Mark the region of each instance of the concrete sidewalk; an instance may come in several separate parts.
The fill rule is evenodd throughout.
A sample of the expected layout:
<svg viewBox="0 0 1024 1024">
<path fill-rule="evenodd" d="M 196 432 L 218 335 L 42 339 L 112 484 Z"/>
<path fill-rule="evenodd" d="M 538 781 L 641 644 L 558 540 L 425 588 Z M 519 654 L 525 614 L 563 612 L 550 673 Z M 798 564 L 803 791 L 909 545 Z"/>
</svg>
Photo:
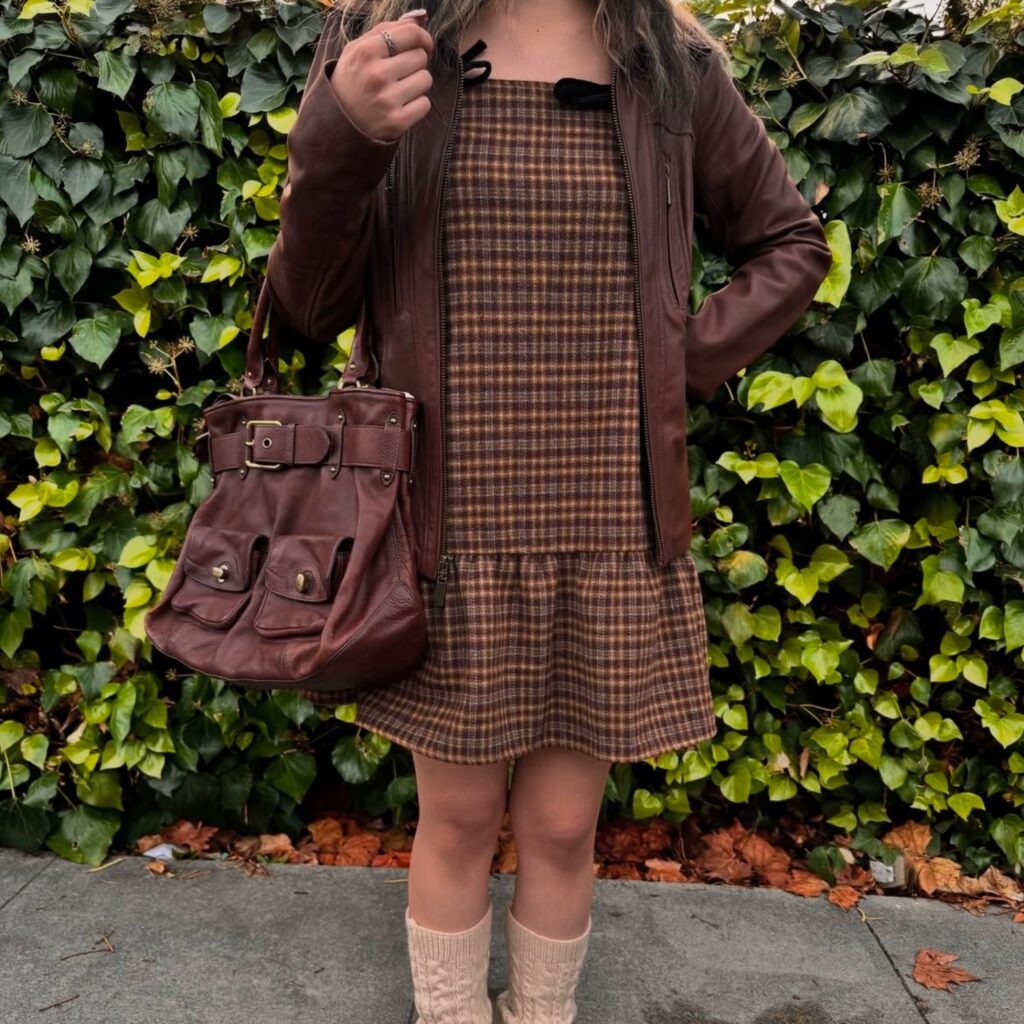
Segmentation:
<svg viewBox="0 0 1024 1024">
<path fill-rule="evenodd" d="M 368 1024 L 412 1024 L 414 1017 L 403 922 L 406 876 L 405 870 L 271 865 L 269 877 L 250 877 L 233 862 L 176 862 L 176 877 L 158 877 L 145 870 L 146 858 L 132 857 L 98 871 L 48 855 L 35 857 L 0 849 L 0 1019 L 5 1024 L 52 1021 L 61 1024 Z M 971 1024 L 1019 1024 L 1024 1018 L 1024 925 L 1014 925 L 1005 909 L 978 916 L 931 900 L 877 896 L 860 902 L 864 914 L 776 890 L 707 885 L 596 880 L 591 941 L 578 993 L 579 1024 Z M 925 989 L 911 979 L 915 953 L 923 945 L 960 955 L 957 965 L 982 978 L 948 992 Z M 504 944 L 500 915 L 511 896 L 514 876 L 492 877 L 495 923 L 489 984 L 493 995 L 504 987 Z"/>
</svg>

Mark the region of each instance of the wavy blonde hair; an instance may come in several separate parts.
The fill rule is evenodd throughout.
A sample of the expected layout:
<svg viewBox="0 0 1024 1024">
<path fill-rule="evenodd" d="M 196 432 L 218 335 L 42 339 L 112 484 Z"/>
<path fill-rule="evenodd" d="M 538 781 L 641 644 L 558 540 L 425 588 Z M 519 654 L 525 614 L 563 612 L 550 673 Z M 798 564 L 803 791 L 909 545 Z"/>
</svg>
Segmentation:
<svg viewBox="0 0 1024 1024">
<path fill-rule="evenodd" d="M 697 65 L 709 49 L 725 62 L 729 61 L 729 48 L 704 27 L 683 0 L 594 0 L 594 24 L 612 61 L 628 76 L 637 69 L 645 72 L 649 81 L 649 93 L 656 104 L 672 103 L 689 112 L 697 78 Z M 427 26 L 435 42 L 444 41 L 452 53 L 458 52 L 462 30 L 486 4 L 507 12 L 516 0 L 332 0 L 331 9 L 339 12 L 339 30 L 342 41 L 346 42 L 383 21 L 396 19 L 407 10 L 422 6 L 429 11 Z M 436 46 L 434 59 L 453 65 L 443 46 Z"/>
</svg>

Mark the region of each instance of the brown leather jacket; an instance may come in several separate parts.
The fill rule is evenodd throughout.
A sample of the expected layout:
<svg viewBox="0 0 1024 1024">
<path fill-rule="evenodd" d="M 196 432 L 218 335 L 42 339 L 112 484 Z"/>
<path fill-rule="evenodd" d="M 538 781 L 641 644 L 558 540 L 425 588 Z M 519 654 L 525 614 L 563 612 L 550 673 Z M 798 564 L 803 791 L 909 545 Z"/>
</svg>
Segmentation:
<svg viewBox="0 0 1024 1024">
<path fill-rule="evenodd" d="M 631 81 L 615 67 L 611 87 L 613 112 L 625 167 L 634 229 L 644 437 L 658 557 L 664 564 L 689 548 L 691 530 L 686 428 L 688 395 L 704 401 L 725 381 L 773 344 L 807 308 L 831 265 L 831 252 L 820 221 L 789 176 L 782 156 L 716 56 L 703 60 L 703 78 L 692 118 L 646 103 L 642 78 Z M 463 76 L 432 65 L 431 111 L 397 142 L 370 139 L 349 120 L 328 80 L 340 51 L 335 21 L 329 17 L 317 47 L 296 120 L 288 136 L 288 175 L 281 196 L 280 233 L 268 258 L 267 278 L 279 322 L 325 344 L 354 323 L 365 295 L 369 319 L 368 339 L 380 372 L 374 376 L 363 345 L 344 375 L 411 392 L 423 403 L 412 488 L 418 572 L 443 586 L 449 568 L 444 545 L 444 305 L 440 272 L 440 228 L 444 178 L 465 86 Z M 706 213 L 713 237 L 735 270 L 729 282 L 707 296 L 697 313 L 688 312 L 694 204 Z"/>
</svg>

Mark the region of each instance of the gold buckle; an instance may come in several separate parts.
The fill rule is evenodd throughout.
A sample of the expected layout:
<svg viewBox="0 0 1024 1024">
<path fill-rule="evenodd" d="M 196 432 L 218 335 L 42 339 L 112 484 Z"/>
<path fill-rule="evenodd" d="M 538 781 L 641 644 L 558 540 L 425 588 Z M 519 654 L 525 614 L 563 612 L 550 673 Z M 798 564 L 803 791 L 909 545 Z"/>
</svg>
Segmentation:
<svg viewBox="0 0 1024 1024">
<path fill-rule="evenodd" d="M 274 419 L 251 419 L 245 422 L 245 431 L 244 444 L 250 447 L 254 447 L 255 441 L 249 434 L 250 428 L 257 424 L 283 425 L 282 421 Z M 245 457 L 244 461 L 246 466 L 254 468 L 267 469 L 276 469 L 281 467 L 283 463 L 265 463 L 255 462 Z"/>
</svg>

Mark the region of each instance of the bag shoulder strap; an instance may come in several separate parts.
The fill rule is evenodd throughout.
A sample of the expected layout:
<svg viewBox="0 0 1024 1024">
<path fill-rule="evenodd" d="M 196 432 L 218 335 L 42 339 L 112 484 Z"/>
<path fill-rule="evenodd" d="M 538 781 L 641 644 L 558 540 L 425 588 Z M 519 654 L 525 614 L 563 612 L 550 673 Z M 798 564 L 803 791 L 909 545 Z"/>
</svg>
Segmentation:
<svg viewBox="0 0 1024 1024">
<path fill-rule="evenodd" d="M 280 393 L 280 382 L 277 368 L 278 364 L 279 339 L 278 316 L 273 313 L 273 298 L 268 278 L 264 275 L 258 295 L 246 348 L 246 365 L 242 391 Z M 376 384 L 379 376 L 379 362 L 365 340 L 369 336 L 367 326 L 369 304 L 364 295 L 357 317 L 357 324 L 349 359 L 342 375 L 342 385 L 371 386 L 361 382 L 372 362 L 373 365 L 372 384 Z"/>
</svg>

